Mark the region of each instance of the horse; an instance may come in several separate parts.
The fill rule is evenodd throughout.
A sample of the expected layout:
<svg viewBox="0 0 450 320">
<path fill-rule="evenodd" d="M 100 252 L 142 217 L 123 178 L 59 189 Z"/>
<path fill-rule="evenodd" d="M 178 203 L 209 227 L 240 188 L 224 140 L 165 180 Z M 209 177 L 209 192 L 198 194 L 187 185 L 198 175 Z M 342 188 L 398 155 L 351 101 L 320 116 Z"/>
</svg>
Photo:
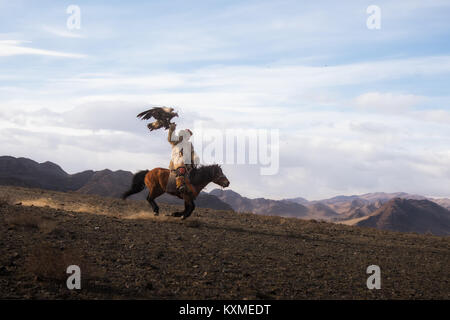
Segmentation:
<svg viewBox="0 0 450 320">
<path fill-rule="evenodd" d="M 142 191 L 146 186 L 149 191 L 147 200 L 152 208 L 155 215 L 159 215 L 159 207 L 154 200 L 166 192 L 170 194 L 184 200 L 185 207 L 184 211 L 172 213 L 172 216 L 186 218 L 190 216 L 195 209 L 195 205 L 194 201 L 200 192 L 211 182 L 212 182 L 224 188 L 228 187 L 230 183 L 228 179 L 224 174 L 219 164 L 210 165 L 200 166 L 196 168 L 192 168 L 186 175 L 186 183 L 187 191 L 182 193 L 177 191 L 175 192 L 167 192 L 166 187 L 169 179 L 170 170 L 165 168 L 155 168 L 151 170 L 145 170 L 137 172 L 133 177 L 132 184 L 129 190 L 122 195 L 122 199 L 124 200 L 131 195 Z"/>
</svg>

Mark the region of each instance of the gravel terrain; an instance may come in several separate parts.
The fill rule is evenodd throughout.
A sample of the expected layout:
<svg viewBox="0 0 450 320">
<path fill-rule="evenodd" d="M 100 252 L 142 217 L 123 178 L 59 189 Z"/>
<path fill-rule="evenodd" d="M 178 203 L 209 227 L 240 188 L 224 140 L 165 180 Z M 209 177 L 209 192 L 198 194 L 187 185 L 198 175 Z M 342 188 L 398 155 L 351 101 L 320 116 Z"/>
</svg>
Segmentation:
<svg viewBox="0 0 450 320">
<path fill-rule="evenodd" d="M 124 201 L 111 198 L 15 187 L 0 187 L 0 299 L 450 299 L 450 237 L 393 232 L 299 219 L 263 216 L 197 208 L 191 218 L 184 220 L 166 215 L 180 208 L 161 204 L 161 215 L 155 217 L 145 201 Z M 69 290 L 66 286 L 66 268 L 70 265 L 79 265 L 81 269 L 82 290 Z M 381 266 L 381 290 L 368 290 L 366 268 L 374 264 Z"/>
</svg>

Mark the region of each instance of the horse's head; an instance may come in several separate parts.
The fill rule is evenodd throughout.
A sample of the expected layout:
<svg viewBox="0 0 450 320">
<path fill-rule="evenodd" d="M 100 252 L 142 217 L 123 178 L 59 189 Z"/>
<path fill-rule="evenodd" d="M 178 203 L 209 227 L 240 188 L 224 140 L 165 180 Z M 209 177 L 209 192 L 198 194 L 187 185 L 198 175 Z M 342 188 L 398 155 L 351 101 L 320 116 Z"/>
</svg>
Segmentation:
<svg viewBox="0 0 450 320">
<path fill-rule="evenodd" d="M 222 187 L 227 187 L 231 184 L 228 179 L 224 174 L 221 167 L 217 164 L 212 164 L 214 165 L 201 166 L 192 169 L 189 174 L 189 179 L 191 184 L 199 186 L 203 189 L 208 183 L 212 182 Z"/>
<path fill-rule="evenodd" d="M 224 188 L 228 187 L 230 184 L 230 182 L 223 172 L 221 167 L 218 165 L 214 165 L 212 169 L 214 169 L 213 170 L 212 174 L 213 178 L 212 182 Z"/>
</svg>

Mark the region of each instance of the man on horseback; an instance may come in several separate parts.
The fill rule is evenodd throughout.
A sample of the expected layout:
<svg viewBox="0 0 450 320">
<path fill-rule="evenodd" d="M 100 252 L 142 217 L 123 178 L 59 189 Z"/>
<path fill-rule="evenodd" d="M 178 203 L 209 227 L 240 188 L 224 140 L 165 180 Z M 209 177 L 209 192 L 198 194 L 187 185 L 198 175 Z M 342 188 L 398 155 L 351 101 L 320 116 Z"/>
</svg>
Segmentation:
<svg viewBox="0 0 450 320">
<path fill-rule="evenodd" d="M 185 206 L 184 211 L 175 212 L 171 215 L 184 219 L 190 216 L 195 209 L 195 205 L 194 201 L 197 195 L 211 182 L 216 184 L 224 188 L 228 187 L 230 183 L 219 165 L 212 165 L 199 167 L 189 176 L 190 180 L 188 185 L 190 190 L 187 192 L 185 177 L 189 172 L 199 164 L 199 158 L 194 151 L 192 144 L 189 140 L 193 134 L 189 129 L 181 130 L 178 135 L 175 134 L 176 124 L 170 121 L 175 117 L 179 117 L 173 108 L 161 107 L 154 107 L 139 114 L 137 117 L 143 120 L 156 119 L 147 125 L 150 131 L 157 130 L 161 128 L 169 129 L 168 140 L 172 147 L 172 154 L 169 169 L 161 168 L 155 168 L 151 170 L 144 170 L 139 172 L 134 175 L 130 189 L 122 194 L 122 200 L 132 195 L 140 192 L 147 187 L 149 192 L 147 198 L 147 200 L 152 207 L 155 215 L 159 215 L 159 207 L 155 201 L 155 199 L 165 193 L 184 199 Z M 176 190 L 172 187 L 173 183 L 173 171 L 175 174 Z"/>
<path fill-rule="evenodd" d="M 175 123 L 171 123 L 169 128 L 168 137 L 168 142 L 172 145 L 172 149 L 171 160 L 169 165 L 169 169 L 176 172 L 176 187 L 178 191 L 182 193 L 186 192 L 185 176 L 191 169 L 196 167 L 199 163 L 199 158 L 195 152 L 192 144 L 189 140 L 193 133 L 189 129 L 181 130 L 178 135 L 175 133 L 176 125 Z"/>
</svg>

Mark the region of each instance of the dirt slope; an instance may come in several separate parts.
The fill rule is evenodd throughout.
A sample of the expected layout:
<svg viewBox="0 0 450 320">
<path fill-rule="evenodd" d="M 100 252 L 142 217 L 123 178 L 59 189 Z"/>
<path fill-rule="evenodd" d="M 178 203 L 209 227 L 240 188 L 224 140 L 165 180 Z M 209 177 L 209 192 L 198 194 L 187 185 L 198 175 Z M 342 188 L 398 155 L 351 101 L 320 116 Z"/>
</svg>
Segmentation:
<svg viewBox="0 0 450 320">
<path fill-rule="evenodd" d="M 163 215 L 177 208 L 162 204 L 162 216 L 154 218 L 145 202 L 116 200 L 97 196 L 0 186 L 0 298 L 89 299 L 95 298 L 196 299 L 342 299 L 431 298 L 450 299 L 450 238 L 375 230 L 321 222 L 202 209 L 196 211 L 194 216 L 185 221 Z M 70 292 L 65 285 L 66 278 L 65 269 L 68 264 L 80 265 L 82 272 L 82 290 Z M 366 267 L 373 264 L 380 265 L 382 274 L 382 290 L 371 291 L 366 288 Z"/>
</svg>

